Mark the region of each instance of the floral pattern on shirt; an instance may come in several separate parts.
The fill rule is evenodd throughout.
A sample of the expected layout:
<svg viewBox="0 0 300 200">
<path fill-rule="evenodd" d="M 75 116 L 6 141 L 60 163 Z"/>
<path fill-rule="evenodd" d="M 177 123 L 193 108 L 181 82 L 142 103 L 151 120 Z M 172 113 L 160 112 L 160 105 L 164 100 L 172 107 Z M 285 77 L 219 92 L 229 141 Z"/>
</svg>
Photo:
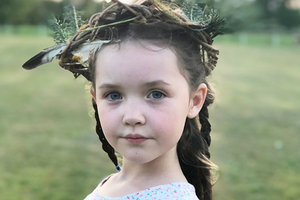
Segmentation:
<svg viewBox="0 0 300 200">
<path fill-rule="evenodd" d="M 116 198 L 108 197 L 103 196 L 97 193 L 98 189 L 102 184 L 105 180 L 103 180 L 91 194 L 87 196 L 84 200 L 198 200 L 197 196 L 196 195 L 194 186 L 188 183 L 180 182 L 153 187 L 139 192 L 121 197 Z"/>
</svg>

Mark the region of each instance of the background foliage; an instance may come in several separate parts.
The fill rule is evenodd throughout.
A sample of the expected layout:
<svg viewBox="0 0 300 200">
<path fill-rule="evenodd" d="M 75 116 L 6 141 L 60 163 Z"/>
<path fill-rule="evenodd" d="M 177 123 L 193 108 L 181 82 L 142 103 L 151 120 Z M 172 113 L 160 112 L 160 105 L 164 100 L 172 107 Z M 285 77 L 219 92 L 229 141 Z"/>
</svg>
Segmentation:
<svg viewBox="0 0 300 200">
<path fill-rule="evenodd" d="M 212 107 L 210 115 L 212 126 L 212 159 L 220 168 L 219 182 L 213 187 L 214 199 L 247 200 L 294 200 L 299 199 L 300 171 L 299 135 L 300 107 L 299 75 L 300 51 L 297 20 L 299 11 L 287 10 L 282 7 L 284 0 L 234 1 L 211 1 L 207 2 L 222 10 L 223 15 L 227 16 L 232 31 L 244 31 L 218 37 L 215 42 L 216 48 L 220 49 L 220 60 L 211 80 L 216 90 L 216 101 Z M 51 32 L 47 29 L 40 28 L 40 24 L 45 24 L 52 12 L 59 17 L 64 3 L 33 0 L 1 0 L 0 8 L 0 82 L 0 200 L 41 200 L 55 200 L 82 199 L 94 189 L 101 179 L 114 171 L 113 165 L 102 151 L 100 143 L 94 130 L 95 121 L 89 115 L 91 109 L 91 98 L 86 89 L 86 83 L 82 77 L 75 81 L 72 74 L 59 68 L 56 62 L 51 63 L 32 71 L 26 71 L 20 67 L 24 62 L 44 48 L 54 45 L 53 39 L 48 36 Z M 81 10 L 87 10 L 87 16 L 102 9 L 102 4 L 86 1 L 86 3 L 75 5 Z M 294 15 L 292 21 L 280 17 L 282 12 L 289 16 Z M 274 7 L 270 10 L 270 2 L 278 2 Z"/>
<path fill-rule="evenodd" d="M 201 4 L 205 3 L 219 9 L 222 14 L 227 18 L 228 24 L 231 31 L 244 30 L 292 30 L 300 27 L 300 15 L 299 8 L 291 9 L 287 8 L 288 2 L 293 0 L 195 0 L 191 2 L 196 2 Z M 37 0 L 2 0 L 0 3 L 0 24 L 46 24 L 48 19 L 53 15 L 57 16 L 61 16 L 64 5 L 71 3 L 75 5 L 80 10 L 84 10 L 83 16 L 85 20 L 94 13 L 102 10 L 103 6 L 108 5 L 105 1 L 96 3 L 95 1 L 89 0 L 66 0 L 58 2 L 43 0 L 45 1 Z M 182 3 L 184 0 L 175 0 L 176 3 Z"/>
</svg>

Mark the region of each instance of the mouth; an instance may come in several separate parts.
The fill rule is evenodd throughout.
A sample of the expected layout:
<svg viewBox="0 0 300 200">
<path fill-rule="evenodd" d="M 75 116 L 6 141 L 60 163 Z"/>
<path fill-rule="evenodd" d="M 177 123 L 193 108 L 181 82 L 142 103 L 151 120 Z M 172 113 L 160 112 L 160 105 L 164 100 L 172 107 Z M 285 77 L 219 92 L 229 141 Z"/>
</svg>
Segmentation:
<svg viewBox="0 0 300 200">
<path fill-rule="evenodd" d="M 130 143 L 137 144 L 142 143 L 148 139 L 148 138 L 145 137 L 141 135 L 137 134 L 129 134 L 125 136 L 124 139 L 128 141 Z"/>
</svg>

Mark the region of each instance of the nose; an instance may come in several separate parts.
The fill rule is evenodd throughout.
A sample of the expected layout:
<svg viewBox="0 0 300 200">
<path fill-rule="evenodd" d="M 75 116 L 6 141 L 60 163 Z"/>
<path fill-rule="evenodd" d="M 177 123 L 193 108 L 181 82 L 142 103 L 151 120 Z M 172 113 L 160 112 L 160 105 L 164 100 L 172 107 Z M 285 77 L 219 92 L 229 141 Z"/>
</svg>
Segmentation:
<svg viewBox="0 0 300 200">
<path fill-rule="evenodd" d="M 145 117 L 143 113 L 143 109 L 141 105 L 137 102 L 132 101 L 130 102 L 126 102 L 126 105 L 124 105 L 123 123 L 123 124 L 127 126 L 132 126 L 141 125 L 145 124 Z"/>
</svg>

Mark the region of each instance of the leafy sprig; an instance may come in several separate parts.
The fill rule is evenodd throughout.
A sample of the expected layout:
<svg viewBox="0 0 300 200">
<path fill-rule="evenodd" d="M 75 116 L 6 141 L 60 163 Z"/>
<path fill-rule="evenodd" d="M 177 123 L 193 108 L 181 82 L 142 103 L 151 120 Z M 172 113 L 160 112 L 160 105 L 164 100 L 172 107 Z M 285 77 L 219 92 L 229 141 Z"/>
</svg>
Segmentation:
<svg viewBox="0 0 300 200">
<path fill-rule="evenodd" d="M 182 10 L 189 19 L 190 21 L 198 23 L 201 21 L 202 21 L 203 15 L 203 10 L 199 5 L 194 3 L 188 2 L 184 1 L 186 2 L 183 2 L 182 7 L 181 5 Z"/>
<path fill-rule="evenodd" d="M 61 20 L 57 18 L 53 18 L 52 20 L 49 20 L 49 28 L 52 30 L 53 34 L 52 34 L 54 41 L 58 44 L 66 42 L 66 41 L 68 37 L 66 33 L 67 33 L 65 29 L 66 29 L 64 25 L 64 20 Z"/>
<path fill-rule="evenodd" d="M 226 32 L 225 23 L 225 19 L 221 17 L 219 13 L 216 9 L 210 8 L 210 7 L 206 5 L 203 7 L 199 6 L 199 4 L 188 2 L 186 1 L 182 3 L 181 8 L 182 10 L 189 19 L 191 21 L 202 26 L 204 28 L 201 30 L 205 30 L 208 32 L 212 33 L 213 38 L 214 37 L 219 34 Z"/>
<path fill-rule="evenodd" d="M 49 26 L 52 31 L 53 31 L 53 35 L 54 41 L 58 44 L 67 42 L 67 40 L 71 38 L 86 21 L 82 20 L 81 13 L 77 11 L 76 11 L 75 7 L 71 5 L 68 5 L 63 8 L 64 12 L 62 16 L 62 20 L 56 17 L 49 21 Z"/>
</svg>

